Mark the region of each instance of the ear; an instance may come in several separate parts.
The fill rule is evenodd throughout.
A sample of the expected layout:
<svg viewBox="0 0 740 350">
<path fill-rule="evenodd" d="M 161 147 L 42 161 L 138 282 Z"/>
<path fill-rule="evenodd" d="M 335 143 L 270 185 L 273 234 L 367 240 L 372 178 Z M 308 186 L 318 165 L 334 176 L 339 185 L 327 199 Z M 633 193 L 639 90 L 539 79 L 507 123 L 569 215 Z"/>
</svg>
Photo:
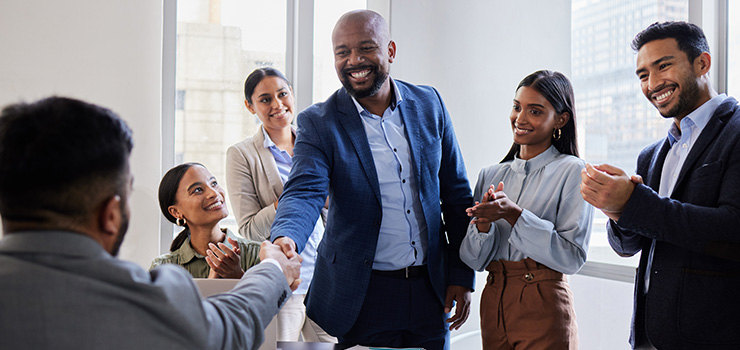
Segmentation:
<svg viewBox="0 0 740 350">
<path fill-rule="evenodd" d="M 121 210 L 121 204 L 122 198 L 118 195 L 114 195 L 104 202 L 103 206 L 99 213 L 98 227 L 99 235 L 99 240 L 105 249 L 110 253 L 118 238 L 121 226 L 124 220 L 124 214 Z"/>
<path fill-rule="evenodd" d="M 561 128 L 565 126 L 569 120 L 570 118 L 570 113 L 566 112 L 564 112 L 557 116 L 557 120 L 558 119 L 556 124 L 557 128 Z"/>
<path fill-rule="evenodd" d="M 245 106 L 246 106 L 250 113 L 255 114 L 256 114 L 255 110 L 245 98 L 244 102 Z"/>
<path fill-rule="evenodd" d="M 181 216 L 178 209 L 174 206 L 169 206 L 168 209 L 168 211 L 170 214 L 171 215 L 176 218 L 176 219 L 181 217 Z"/>
<path fill-rule="evenodd" d="M 396 45 L 394 41 L 392 40 L 391 40 L 388 45 L 388 50 L 389 62 L 392 63 L 394 61 L 396 53 Z"/>
<path fill-rule="evenodd" d="M 694 67 L 698 74 L 696 75 L 700 76 L 704 75 L 708 73 L 711 66 L 711 58 L 710 54 L 706 52 L 702 52 L 694 61 Z"/>
</svg>

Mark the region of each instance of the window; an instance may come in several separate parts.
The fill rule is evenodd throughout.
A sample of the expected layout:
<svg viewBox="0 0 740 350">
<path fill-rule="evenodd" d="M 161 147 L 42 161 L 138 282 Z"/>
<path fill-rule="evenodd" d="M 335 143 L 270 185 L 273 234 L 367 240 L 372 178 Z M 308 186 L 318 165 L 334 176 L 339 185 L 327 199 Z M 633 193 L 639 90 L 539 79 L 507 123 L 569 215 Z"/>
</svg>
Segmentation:
<svg viewBox="0 0 740 350">
<path fill-rule="evenodd" d="M 727 1 L 728 17 L 727 25 L 728 41 L 727 55 L 728 63 L 727 91 L 728 95 L 736 98 L 740 98 L 740 3 L 731 1 Z"/>
<path fill-rule="evenodd" d="M 286 42 L 286 1 L 226 0 L 180 0 L 177 6 L 177 41 L 175 135 L 175 164 L 192 161 L 204 164 L 225 188 L 225 153 L 228 147 L 257 132 L 260 120 L 248 112 L 244 106 L 243 84 L 247 75 L 258 67 L 271 66 L 285 72 Z M 237 233 L 237 223 L 231 215 L 220 223 Z"/>
<path fill-rule="evenodd" d="M 315 1 L 314 14 L 314 61 L 313 102 L 318 102 L 323 101 L 342 86 L 335 71 L 331 35 L 336 22 L 342 14 L 355 9 L 362 9 L 366 8 L 366 0 L 336 0 L 328 1 Z"/>
<path fill-rule="evenodd" d="M 634 74 L 636 55 L 630 47 L 631 41 L 637 33 L 656 21 L 688 20 L 688 0 L 649 1 L 645 0 L 621 0 L 599 1 L 573 0 L 572 5 L 572 81 L 575 89 L 576 109 L 581 156 L 589 162 L 595 164 L 608 163 L 619 167 L 633 174 L 640 149 L 665 136 L 670 121 L 662 118 L 641 93 L 638 80 Z M 606 233 L 607 218 L 601 211 L 595 210 L 589 252 L 589 261 L 623 265 L 636 266 L 640 257 L 622 258 L 614 253 L 608 243 Z"/>
</svg>

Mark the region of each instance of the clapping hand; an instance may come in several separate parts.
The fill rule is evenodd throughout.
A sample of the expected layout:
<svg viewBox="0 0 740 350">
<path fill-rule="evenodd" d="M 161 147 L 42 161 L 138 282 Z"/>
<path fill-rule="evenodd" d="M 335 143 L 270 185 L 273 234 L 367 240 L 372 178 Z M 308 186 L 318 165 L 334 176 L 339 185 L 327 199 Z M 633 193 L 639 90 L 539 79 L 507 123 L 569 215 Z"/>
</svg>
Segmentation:
<svg viewBox="0 0 740 350">
<path fill-rule="evenodd" d="M 231 249 L 225 244 L 221 242 L 217 244 L 209 243 L 209 248 L 206 252 L 207 256 L 204 258 L 210 267 L 210 272 L 208 278 L 241 278 L 244 273 L 244 271 L 241 266 L 240 249 L 237 242 L 228 236 L 227 238 L 232 247 Z"/>
</svg>

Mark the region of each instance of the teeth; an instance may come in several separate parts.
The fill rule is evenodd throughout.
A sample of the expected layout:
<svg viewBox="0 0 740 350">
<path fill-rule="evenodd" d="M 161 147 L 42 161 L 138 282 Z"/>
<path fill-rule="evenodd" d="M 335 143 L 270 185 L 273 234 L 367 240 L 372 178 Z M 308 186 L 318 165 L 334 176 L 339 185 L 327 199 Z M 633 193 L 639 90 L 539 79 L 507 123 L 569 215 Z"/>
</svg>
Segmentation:
<svg viewBox="0 0 740 350">
<path fill-rule="evenodd" d="M 208 210 L 212 209 L 220 205 L 221 205 L 222 202 L 220 201 L 215 202 L 214 204 L 210 205 L 207 207 L 205 208 Z"/>
<path fill-rule="evenodd" d="M 673 92 L 673 90 L 671 90 L 657 96 L 654 96 L 654 99 L 658 102 L 660 102 L 664 100 L 670 96 Z"/>
<path fill-rule="evenodd" d="M 271 115 L 274 117 L 281 117 L 285 115 L 286 115 L 287 111 L 287 110 L 283 111 L 280 113 Z"/>
<path fill-rule="evenodd" d="M 363 78 L 367 76 L 370 72 L 370 70 L 365 70 L 367 71 L 355 72 L 350 73 L 351 76 L 355 78 Z"/>
</svg>

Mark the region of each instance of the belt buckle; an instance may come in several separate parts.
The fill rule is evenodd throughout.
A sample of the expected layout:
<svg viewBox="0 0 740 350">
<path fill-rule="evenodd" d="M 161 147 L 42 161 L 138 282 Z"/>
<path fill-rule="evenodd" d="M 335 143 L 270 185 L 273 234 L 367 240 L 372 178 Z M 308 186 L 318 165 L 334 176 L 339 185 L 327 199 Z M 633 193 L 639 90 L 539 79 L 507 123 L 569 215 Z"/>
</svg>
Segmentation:
<svg viewBox="0 0 740 350">
<path fill-rule="evenodd" d="M 405 272 L 405 278 L 408 279 L 409 277 L 409 266 L 408 266 L 404 268 Z"/>
</svg>

